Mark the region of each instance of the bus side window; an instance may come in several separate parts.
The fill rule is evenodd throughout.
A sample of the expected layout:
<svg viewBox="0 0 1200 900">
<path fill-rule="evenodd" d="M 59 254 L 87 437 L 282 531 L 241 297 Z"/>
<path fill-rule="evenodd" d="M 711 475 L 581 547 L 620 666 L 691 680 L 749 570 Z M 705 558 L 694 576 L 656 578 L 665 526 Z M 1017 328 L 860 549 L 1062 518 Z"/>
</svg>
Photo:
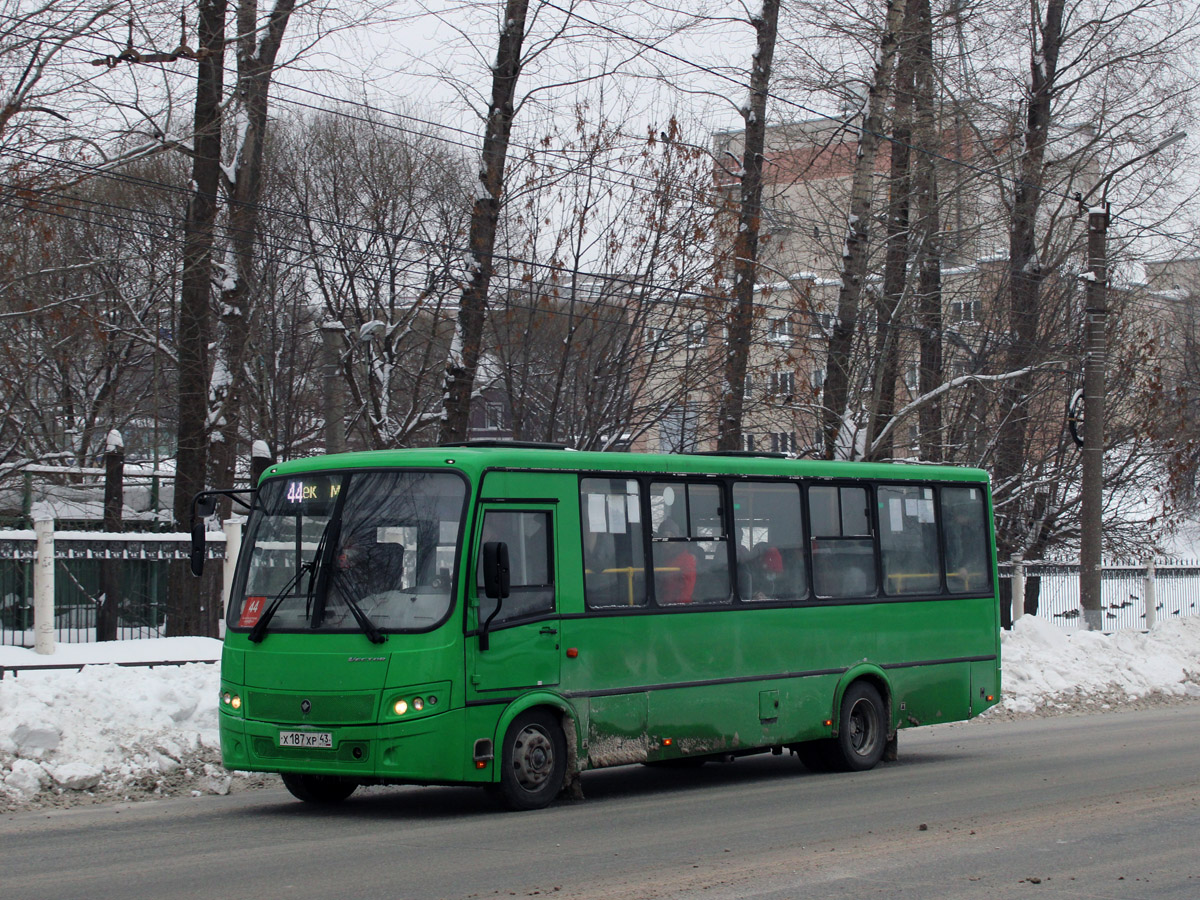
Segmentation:
<svg viewBox="0 0 1200 900">
<path fill-rule="evenodd" d="M 884 590 L 888 595 L 928 594 L 941 592 L 941 571 L 933 488 L 920 486 L 881 485 L 877 488 L 880 528 L 880 542 Z"/>
<path fill-rule="evenodd" d="M 725 531 L 722 489 L 719 484 L 682 482 L 655 482 L 650 484 L 650 508 L 653 526 L 652 547 L 656 604 L 662 606 L 685 604 L 727 604 L 731 602 L 732 589 L 729 559 L 730 537 Z"/>
<path fill-rule="evenodd" d="M 816 485 L 807 489 L 810 515 L 813 576 L 815 593 L 819 598 L 832 599 L 875 596 L 877 582 L 873 543 L 867 506 L 867 489 L 863 487 L 844 487 Z"/>
<path fill-rule="evenodd" d="M 988 538 L 985 520 L 984 496 L 982 489 L 974 487 L 962 488 L 943 487 L 940 492 L 945 548 L 945 569 L 947 589 L 953 593 L 986 590 L 990 584 L 990 572 L 988 564 Z"/>
<path fill-rule="evenodd" d="M 588 608 L 645 607 L 647 600 L 640 484 L 634 479 L 582 478 L 580 498 L 585 597 Z"/>
<path fill-rule="evenodd" d="M 743 601 L 775 601 L 800 599 L 807 593 L 807 579 L 804 560 L 804 542 L 799 489 L 795 484 L 738 482 L 733 485 L 733 492 L 739 595 Z"/>
<path fill-rule="evenodd" d="M 495 608 L 496 601 L 485 596 L 483 587 L 482 544 L 489 541 L 504 541 L 508 547 L 511 583 L 510 596 L 503 601 L 499 614 L 492 621 L 492 628 L 513 620 L 554 611 L 554 589 L 552 565 L 551 518 L 549 513 L 538 511 L 487 510 L 477 546 L 477 594 L 480 606 L 480 621 L 487 619 Z"/>
</svg>

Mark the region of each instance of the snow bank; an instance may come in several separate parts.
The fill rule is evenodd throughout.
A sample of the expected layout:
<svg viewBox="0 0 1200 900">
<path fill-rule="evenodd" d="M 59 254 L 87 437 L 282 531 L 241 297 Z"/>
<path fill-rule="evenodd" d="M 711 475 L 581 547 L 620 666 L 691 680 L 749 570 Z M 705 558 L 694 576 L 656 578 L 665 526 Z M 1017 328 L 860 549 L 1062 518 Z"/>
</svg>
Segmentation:
<svg viewBox="0 0 1200 900">
<path fill-rule="evenodd" d="M 211 664 L 193 664 L 150 669 L 100 665 L 74 670 L 23 673 L 0 682 L 0 793 L 15 806 L 41 793 L 100 792 L 122 797 L 132 790 L 140 794 L 164 786 L 169 775 L 181 780 L 214 775 L 219 745 L 217 723 L 218 666 Z"/>
<path fill-rule="evenodd" d="M 1076 707 L 1081 697 L 1117 695 L 1116 700 L 1136 700 L 1155 694 L 1177 697 L 1200 698 L 1200 617 L 1191 617 L 1164 622 L 1148 633 L 1126 631 L 1110 634 L 1082 631 L 1066 632 L 1038 617 L 1026 616 L 1018 619 L 1015 629 L 1002 635 L 1002 691 L 1004 709 L 1014 713 L 1033 713 L 1052 707 Z"/>
</svg>

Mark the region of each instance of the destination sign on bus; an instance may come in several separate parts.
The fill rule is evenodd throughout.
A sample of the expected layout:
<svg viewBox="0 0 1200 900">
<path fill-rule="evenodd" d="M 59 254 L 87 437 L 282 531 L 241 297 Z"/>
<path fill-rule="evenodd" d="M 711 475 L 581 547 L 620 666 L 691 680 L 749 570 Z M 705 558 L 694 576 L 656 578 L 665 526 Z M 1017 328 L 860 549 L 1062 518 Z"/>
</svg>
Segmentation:
<svg viewBox="0 0 1200 900">
<path fill-rule="evenodd" d="M 341 480 L 327 477 L 306 476 L 289 480 L 284 495 L 286 504 L 308 514 L 328 514 L 341 489 Z"/>
</svg>

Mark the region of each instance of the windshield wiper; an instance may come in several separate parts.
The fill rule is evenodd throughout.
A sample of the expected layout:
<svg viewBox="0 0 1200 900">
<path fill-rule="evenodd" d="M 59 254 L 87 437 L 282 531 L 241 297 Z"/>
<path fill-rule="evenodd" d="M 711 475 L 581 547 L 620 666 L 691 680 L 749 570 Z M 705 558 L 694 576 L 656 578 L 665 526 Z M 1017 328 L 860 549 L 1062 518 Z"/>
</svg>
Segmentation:
<svg viewBox="0 0 1200 900">
<path fill-rule="evenodd" d="M 248 638 L 251 642 L 260 643 L 264 639 L 267 626 L 279 607 L 306 572 L 311 571 L 316 567 L 316 558 L 301 564 L 296 573 L 274 597 L 255 623 L 248 634 Z"/>
<path fill-rule="evenodd" d="M 340 540 L 341 527 L 340 522 L 331 532 L 322 536 L 322 545 L 314 559 L 320 561 L 321 569 L 320 576 L 310 579 L 308 597 L 313 601 L 310 627 L 316 629 L 320 627 L 324 619 L 330 586 L 330 572 L 323 559 L 326 541 L 331 547 Z M 382 634 L 349 591 L 338 591 L 341 598 L 346 604 L 360 628 L 372 643 L 384 643 L 387 637 Z"/>
<path fill-rule="evenodd" d="M 346 594 L 343 599 L 362 630 L 372 643 L 380 644 L 387 640 L 386 636 L 382 634 L 356 600 Z"/>
<path fill-rule="evenodd" d="M 322 559 L 333 520 L 331 518 L 323 530 L 312 558 L 300 564 L 295 574 L 275 596 L 251 629 L 248 636 L 250 642 L 259 643 L 264 639 L 268 624 L 279 607 L 306 572 L 311 573 L 306 597 L 311 601 L 316 574 Z"/>
</svg>

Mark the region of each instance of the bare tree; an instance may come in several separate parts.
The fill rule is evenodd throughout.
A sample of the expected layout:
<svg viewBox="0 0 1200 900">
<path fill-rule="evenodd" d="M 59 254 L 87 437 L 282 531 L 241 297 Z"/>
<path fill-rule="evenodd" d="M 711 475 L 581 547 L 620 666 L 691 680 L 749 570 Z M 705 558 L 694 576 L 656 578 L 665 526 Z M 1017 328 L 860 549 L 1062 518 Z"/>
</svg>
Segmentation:
<svg viewBox="0 0 1200 900">
<path fill-rule="evenodd" d="M 753 320 L 758 246 L 762 215 L 763 174 L 767 103 L 777 31 L 780 5 L 779 0 L 765 0 L 760 11 L 751 16 L 750 24 L 755 28 L 756 42 L 750 73 L 749 97 L 742 111 L 745 124 L 743 158 L 740 173 L 741 190 L 739 218 L 734 251 L 733 296 L 727 323 L 725 377 L 720 389 L 720 408 L 718 414 L 718 450 L 741 450 L 743 441 L 742 428 L 745 385 Z"/>
<path fill-rule="evenodd" d="M 219 302 L 220 320 L 219 350 L 210 391 L 210 422 L 215 440 L 211 470 L 216 484 L 231 484 L 234 480 L 242 417 L 242 396 L 256 292 L 255 251 L 260 242 L 260 209 L 270 90 L 279 51 L 297 0 L 276 0 L 264 17 L 259 11 L 257 0 L 238 0 L 236 19 L 237 76 L 230 110 L 226 114 L 233 139 L 229 164 L 222 168 L 228 197 L 227 248 Z"/>
<path fill-rule="evenodd" d="M 509 261 L 499 269 L 504 290 L 496 299 L 485 347 L 494 384 L 488 397 L 506 405 L 515 437 L 566 442 L 580 448 L 608 449 L 643 444 L 670 419 L 711 420 L 724 353 L 719 331 L 725 309 L 718 290 L 720 266 L 733 244 L 714 191 L 703 188 L 711 172 L 710 156 L 673 121 L 642 136 L 628 135 L 617 124 L 625 115 L 602 116 L 594 127 L 583 123 L 581 107 L 570 136 L 563 134 L 553 154 L 531 148 L 520 162 L 504 237 Z M 556 159 L 576 160 L 570 171 L 563 171 Z"/>
<path fill-rule="evenodd" d="M 447 362 L 445 381 L 445 413 L 439 436 L 440 442 L 461 441 L 466 438 L 469 422 L 471 399 L 479 362 L 490 283 L 494 267 L 494 253 L 504 185 L 504 171 L 513 121 L 517 110 L 517 82 L 525 61 L 522 54 L 530 0 L 506 0 L 492 75 L 491 97 L 484 120 L 485 126 L 479 181 L 480 189 L 475 199 L 468 240 L 471 256 L 469 278 L 460 299 L 457 325 Z"/>
<path fill-rule="evenodd" d="M 857 324 L 861 294 L 867 267 L 872 196 L 872 181 L 880 139 L 884 128 L 884 114 L 891 88 L 893 70 L 906 3 L 902 0 L 889 0 L 879 39 L 879 54 L 868 92 L 859 139 L 852 184 L 840 289 L 837 302 L 836 319 L 828 344 L 826 376 L 823 399 L 824 412 L 822 425 L 825 458 L 834 458 L 840 453 L 850 453 L 853 449 L 840 446 L 849 395 L 851 346 Z"/>
<path fill-rule="evenodd" d="M 462 275 L 461 255 L 470 207 L 469 174 L 464 158 L 431 133 L 413 130 L 407 118 L 336 108 L 290 123 L 282 204 L 297 217 L 297 240 L 305 255 L 304 294 L 314 326 L 334 322 L 348 338 L 338 352 L 339 381 L 348 398 L 347 427 L 350 447 L 377 448 L 429 442 L 442 413 L 441 387 L 454 302 Z"/>
</svg>

